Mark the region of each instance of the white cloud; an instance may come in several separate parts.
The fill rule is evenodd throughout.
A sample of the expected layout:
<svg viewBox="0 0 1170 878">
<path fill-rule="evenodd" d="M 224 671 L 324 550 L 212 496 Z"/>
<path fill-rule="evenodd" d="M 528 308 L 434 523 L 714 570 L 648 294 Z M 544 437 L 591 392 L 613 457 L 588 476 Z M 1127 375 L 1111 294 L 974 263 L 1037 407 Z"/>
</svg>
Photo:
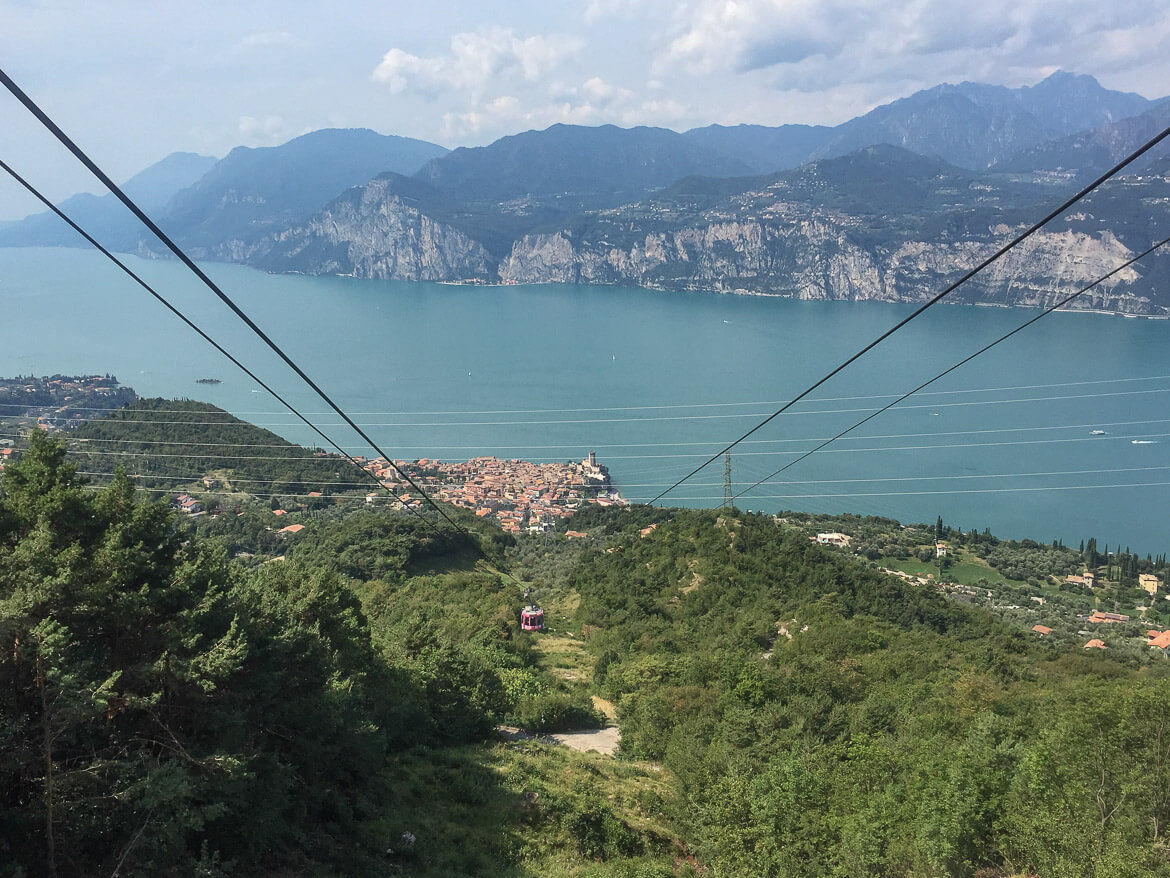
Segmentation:
<svg viewBox="0 0 1170 878">
<path fill-rule="evenodd" d="M 623 121 L 629 125 L 646 124 L 667 125 L 677 120 L 685 119 L 694 113 L 693 108 L 681 102 L 672 99 L 643 101 L 636 107 L 628 109 L 623 117 Z"/>
<path fill-rule="evenodd" d="M 707 0 L 685 5 L 681 11 L 682 31 L 670 44 L 664 61 L 683 65 L 693 72 L 705 73 L 721 69 L 739 70 L 786 62 L 794 62 L 830 49 L 834 40 L 832 4 L 808 0 Z"/>
<path fill-rule="evenodd" d="M 483 142 L 495 136 L 532 128 L 543 128 L 556 123 L 597 124 L 630 120 L 640 124 L 638 93 L 599 74 L 581 76 L 580 53 L 585 44 L 583 37 L 556 35 L 519 36 L 510 29 L 496 27 L 483 31 L 451 36 L 448 51 L 424 57 L 396 47 L 386 52 L 372 79 L 389 87 L 392 94 L 446 104 L 438 134 L 447 143 Z"/>
<path fill-rule="evenodd" d="M 264 146 L 277 145 L 285 142 L 294 136 L 288 123 L 282 118 L 278 116 L 267 116 L 261 119 L 245 115 L 239 118 L 237 129 L 241 144 L 248 146 Z"/>
<path fill-rule="evenodd" d="M 454 34 L 450 40 L 450 52 L 440 56 L 420 57 L 396 47 L 388 51 L 372 74 L 374 80 L 388 85 L 393 93 L 408 92 L 431 96 L 448 92 L 481 94 L 515 80 L 534 82 L 549 74 L 584 46 L 581 38 L 563 35 L 519 37 L 509 28 L 496 27 L 482 32 Z"/>
<path fill-rule="evenodd" d="M 612 105 L 616 103 L 628 103 L 634 100 L 635 94 L 632 90 L 612 85 L 597 76 L 589 78 L 582 86 L 580 91 L 593 103 L 603 107 Z"/>
<path fill-rule="evenodd" d="M 985 0 L 958 4 L 952 0 L 816 0 L 586 0 L 577 4 L 429 2 L 398 16 L 390 4 L 163 3 L 166 14 L 144 15 L 137 0 L 1 2 L 0 53 L 32 93 L 110 161 L 109 171 L 125 179 L 172 151 L 196 149 L 222 155 L 238 144 L 267 145 L 325 125 L 354 125 L 456 145 L 484 144 L 499 136 L 567 120 L 681 128 L 717 123 L 840 123 L 883 103 L 941 83 L 967 80 L 1011 86 L 1032 85 L 1057 69 L 1093 74 L 1107 87 L 1159 97 L 1170 93 L 1170 5 L 1164 0 Z M 89 183 L 50 161 L 33 131 L 21 133 L 15 121 L 0 134 L 13 153 L 48 179 L 62 179 L 60 198 Z M 103 96 L 112 91 L 127 97 L 113 106 Z"/>
<path fill-rule="evenodd" d="M 614 123 L 630 126 L 646 124 L 665 124 L 686 114 L 688 110 L 683 104 L 672 100 L 642 101 L 634 90 L 613 85 L 594 75 L 577 87 L 557 82 L 551 83 L 542 91 L 530 93 L 526 101 L 509 94 L 473 103 L 461 111 L 449 111 L 443 115 L 443 136 L 453 142 L 530 129 L 542 129 L 557 123 L 587 125 Z"/>
<path fill-rule="evenodd" d="M 1126 66 L 1164 50 L 1167 25 L 1164 3 L 1149 0 L 1107 5 L 1096 0 L 984 0 L 976 5 L 923 0 L 897 5 L 875 4 L 868 0 L 694 0 L 679 7 L 672 38 L 655 63 L 656 76 L 664 77 L 673 71 L 692 74 L 769 75 L 777 87 L 827 91 L 849 83 L 935 83 L 948 79 L 978 79 L 1012 85 L 1035 82 L 1049 69 L 1104 70 L 1124 56 Z"/>
</svg>

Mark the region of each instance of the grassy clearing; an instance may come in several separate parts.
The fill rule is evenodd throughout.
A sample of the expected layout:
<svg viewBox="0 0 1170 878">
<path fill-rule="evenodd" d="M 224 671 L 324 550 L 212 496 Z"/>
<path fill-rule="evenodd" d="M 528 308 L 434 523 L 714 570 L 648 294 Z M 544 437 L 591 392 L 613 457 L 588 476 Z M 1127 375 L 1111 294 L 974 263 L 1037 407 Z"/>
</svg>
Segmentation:
<svg viewBox="0 0 1170 878">
<path fill-rule="evenodd" d="M 958 583 L 969 585 L 973 585 L 980 579 L 984 579 L 990 584 L 1003 584 L 1012 582 L 981 559 L 963 551 L 945 574 Z"/>
<path fill-rule="evenodd" d="M 982 578 L 989 584 L 1003 584 L 1011 582 L 988 564 L 976 556 L 966 552 L 960 552 L 953 558 L 950 567 L 942 574 L 944 580 L 966 585 L 974 585 Z M 876 562 L 881 566 L 901 571 L 912 575 L 925 577 L 929 575 L 939 578 L 939 569 L 936 561 L 923 562 L 915 558 L 900 559 L 885 557 Z"/>
<path fill-rule="evenodd" d="M 538 665 L 543 670 L 567 682 L 580 682 L 588 685 L 592 679 L 594 663 L 594 657 L 587 651 L 581 638 L 573 635 L 544 634 L 536 637 L 536 650 L 540 657 Z"/>
<path fill-rule="evenodd" d="M 591 686 L 595 657 L 585 648 L 584 639 L 575 615 L 580 599 L 576 593 L 564 591 L 553 591 L 543 594 L 542 607 L 545 612 L 546 631 L 534 636 L 534 645 L 539 658 L 538 667 L 574 688 L 587 689 Z"/>
<path fill-rule="evenodd" d="M 436 751 L 414 750 L 396 760 L 386 777 L 394 804 L 390 811 L 367 827 L 371 838 L 395 853 L 386 855 L 393 872 L 428 878 L 432 876 L 547 876 L 551 878 L 656 878 L 688 873 L 682 846 L 675 837 L 664 814 L 674 780 L 668 773 L 646 764 L 621 762 L 593 754 L 579 753 L 538 741 L 467 746 Z M 404 841 L 404 832 L 415 836 L 413 845 Z"/>
</svg>

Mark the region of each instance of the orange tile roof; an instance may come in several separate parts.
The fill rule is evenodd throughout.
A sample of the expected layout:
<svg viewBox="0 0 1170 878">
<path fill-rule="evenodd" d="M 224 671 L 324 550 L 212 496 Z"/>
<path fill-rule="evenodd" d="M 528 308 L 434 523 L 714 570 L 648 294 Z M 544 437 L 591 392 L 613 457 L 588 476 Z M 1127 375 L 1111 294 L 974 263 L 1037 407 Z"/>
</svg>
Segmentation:
<svg viewBox="0 0 1170 878">
<path fill-rule="evenodd" d="M 1095 648 L 1103 650 L 1107 648 L 1103 642 L 1099 639 L 1092 639 L 1086 643 L 1083 648 Z"/>
<path fill-rule="evenodd" d="M 1103 622 L 1113 623 L 1114 622 L 1128 622 L 1131 618 L 1127 615 L 1108 612 L 1094 611 L 1087 620 L 1094 623 Z"/>
<path fill-rule="evenodd" d="M 1159 634 L 1148 642 L 1148 645 L 1162 649 L 1170 649 L 1170 630 Z"/>
</svg>

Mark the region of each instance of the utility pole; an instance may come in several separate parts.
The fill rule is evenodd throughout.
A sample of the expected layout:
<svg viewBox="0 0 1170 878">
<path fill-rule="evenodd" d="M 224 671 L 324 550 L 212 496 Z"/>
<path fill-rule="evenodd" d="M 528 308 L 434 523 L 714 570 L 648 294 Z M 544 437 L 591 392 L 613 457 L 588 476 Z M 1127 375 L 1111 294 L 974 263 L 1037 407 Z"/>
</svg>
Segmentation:
<svg viewBox="0 0 1170 878">
<path fill-rule="evenodd" d="M 731 508 L 733 500 L 732 493 L 731 470 L 731 456 L 730 451 L 727 451 L 724 456 L 723 500 L 723 507 L 729 509 Z"/>
</svg>

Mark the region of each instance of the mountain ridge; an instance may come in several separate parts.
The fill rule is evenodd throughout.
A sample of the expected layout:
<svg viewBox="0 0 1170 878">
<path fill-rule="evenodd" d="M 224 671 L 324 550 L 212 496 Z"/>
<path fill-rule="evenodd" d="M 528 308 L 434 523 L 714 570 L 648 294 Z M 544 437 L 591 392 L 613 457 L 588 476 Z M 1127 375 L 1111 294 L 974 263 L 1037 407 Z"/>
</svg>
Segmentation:
<svg viewBox="0 0 1170 878">
<path fill-rule="evenodd" d="M 193 256 L 252 265 L 268 270 L 390 279 L 506 283 L 588 282 L 791 296 L 919 301 L 1015 228 L 1024 228 L 1088 174 L 1096 174 L 1170 121 L 1170 102 L 1105 89 L 1091 76 L 1059 72 L 1034 85 L 1016 89 L 968 82 L 938 85 L 882 106 L 838 126 L 710 126 L 678 133 L 665 128 L 556 125 L 450 151 L 434 144 L 357 129 L 314 131 L 279 147 L 234 150 L 160 209 L 160 222 Z M 1140 212 L 1117 198 L 1100 198 L 1091 223 L 1070 221 L 1045 231 L 1032 248 L 1008 261 L 1018 277 L 989 271 L 990 282 L 964 300 L 1038 306 L 1090 279 L 1087 273 L 1147 247 L 1164 208 L 1150 188 L 1119 183 L 1120 191 L 1139 194 Z M 1090 296 L 1086 306 L 1129 313 L 1165 314 L 1170 302 L 1161 292 L 1162 269 L 1142 266 Z M 0 244 L 27 239 L 19 226 L 0 230 Z M 136 242 L 141 255 L 158 255 L 155 245 L 144 238 Z"/>
</svg>

